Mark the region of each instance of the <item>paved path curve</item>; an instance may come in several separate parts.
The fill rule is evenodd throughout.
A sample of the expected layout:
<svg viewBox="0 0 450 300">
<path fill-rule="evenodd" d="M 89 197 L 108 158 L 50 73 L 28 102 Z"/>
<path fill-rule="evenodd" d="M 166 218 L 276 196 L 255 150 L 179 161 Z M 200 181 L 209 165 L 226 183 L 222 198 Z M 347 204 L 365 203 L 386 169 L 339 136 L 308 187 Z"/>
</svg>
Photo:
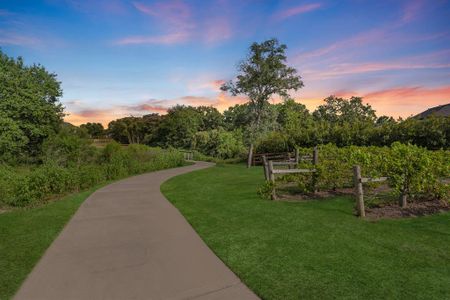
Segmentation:
<svg viewBox="0 0 450 300">
<path fill-rule="evenodd" d="M 95 192 L 86 200 L 50 247 L 30 274 L 16 295 L 15 299 L 51 300 L 112 299 L 258 299 L 223 263 L 204 243 L 175 207 L 169 203 L 160 192 L 160 184 L 172 176 L 212 166 L 208 163 L 199 162 L 195 165 L 149 173 L 133 177 L 114 183 Z"/>
</svg>

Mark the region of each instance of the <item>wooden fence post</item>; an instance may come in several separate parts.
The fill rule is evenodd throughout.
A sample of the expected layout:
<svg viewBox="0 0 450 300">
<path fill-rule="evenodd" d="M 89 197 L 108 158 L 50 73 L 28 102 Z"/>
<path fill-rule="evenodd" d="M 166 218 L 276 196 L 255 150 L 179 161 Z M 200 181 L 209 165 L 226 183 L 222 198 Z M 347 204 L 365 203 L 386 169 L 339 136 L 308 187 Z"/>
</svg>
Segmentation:
<svg viewBox="0 0 450 300">
<path fill-rule="evenodd" d="M 247 164 L 247 168 L 250 168 L 252 164 L 255 165 L 255 162 L 253 158 L 253 148 L 254 146 L 252 142 L 249 147 L 248 154 Z"/>
<path fill-rule="evenodd" d="M 356 203 L 358 215 L 359 216 L 363 218 L 365 217 L 365 211 L 364 202 L 363 189 L 361 173 L 361 170 L 359 165 L 355 165 L 353 168 L 354 178 L 355 191 Z"/>
<path fill-rule="evenodd" d="M 299 162 L 299 149 L 297 148 L 295 148 L 295 162 L 298 166 Z"/>
<path fill-rule="evenodd" d="M 263 164 L 264 172 L 265 180 L 268 181 L 270 179 L 269 176 L 268 164 L 267 159 L 265 155 L 262 156 Z"/>
<path fill-rule="evenodd" d="M 269 160 L 268 162 L 268 166 L 269 176 L 270 181 L 273 185 L 272 195 L 271 196 L 272 200 L 276 200 L 275 180 L 275 176 L 273 170 L 274 170 L 273 165 L 273 161 Z"/>
</svg>

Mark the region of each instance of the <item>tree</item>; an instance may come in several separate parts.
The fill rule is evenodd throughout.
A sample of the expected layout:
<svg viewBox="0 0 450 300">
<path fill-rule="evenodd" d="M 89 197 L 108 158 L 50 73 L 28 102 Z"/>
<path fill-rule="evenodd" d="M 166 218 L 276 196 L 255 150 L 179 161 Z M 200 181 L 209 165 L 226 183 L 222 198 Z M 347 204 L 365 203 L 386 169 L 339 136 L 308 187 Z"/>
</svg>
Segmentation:
<svg viewBox="0 0 450 300">
<path fill-rule="evenodd" d="M 250 108 L 248 103 L 244 104 L 237 104 L 231 107 L 224 111 L 223 115 L 225 127 L 229 130 L 238 129 L 243 129 L 249 126 L 251 120 L 250 115 Z"/>
<path fill-rule="evenodd" d="M 144 134 L 145 134 L 143 142 L 148 145 L 156 145 L 157 143 L 156 137 L 156 133 L 163 119 L 164 118 L 160 115 L 156 113 L 152 113 L 143 116 L 144 128 Z"/>
<path fill-rule="evenodd" d="M 130 116 L 112 121 L 108 124 L 108 132 L 109 136 L 115 140 L 120 143 L 127 144 L 132 144 L 139 143 L 143 142 L 145 135 L 145 124 L 143 118 Z"/>
<path fill-rule="evenodd" d="M 29 156 L 35 157 L 40 154 L 43 141 L 49 136 L 57 132 L 62 122 L 63 115 L 63 108 L 58 98 L 62 96 L 62 91 L 60 85 L 56 78 L 56 74 L 50 73 L 41 65 L 36 65 L 26 66 L 20 57 L 16 59 L 9 57 L 0 51 L 0 109 L 2 121 L 7 123 L 9 128 L 14 129 L 16 138 L 8 140 L 15 144 L 11 148 L 14 152 L 20 151 Z"/>
<path fill-rule="evenodd" d="M 194 136 L 199 130 L 203 124 L 202 115 L 196 108 L 191 106 L 178 105 L 169 109 L 162 121 L 155 134 L 155 137 L 159 145 L 166 147 L 170 146 L 178 148 L 191 148 Z"/>
<path fill-rule="evenodd" d="M 362 97 L 351 97 L 349 100 L 342 98 L 337 97 L 332 95 L 323 100 L 327 103 L 320 105 L 312 115 L 317 119 L 322 119 L 334 123 L 354 122 L 357 121 L 365 122 L 374 123 L 376 119 L 376 115 L 375 112 L 369 104 L 362 104 Z"/>
<path fill-rule="evenodd" d="M 259 43 L 254 43 L 250 46 L 248 58 L 244 60 L 239 64 L 238 69 L 239 73 L 234 81 L 229 81 L 221 86 L 221 90 L 229 92 L 234 96 L 241 94 L 246 95 L 249 99 L 248 103 L 250 110 L 251 121 L 249 129 L 250 135 L 250 142 L 248 158 L 248 168 L 251 164 L 254 141 L 261 132 L 261 122 L 264 118 L 269 104 L 269 100 L 272 96 L 277 95 L 285 98 L 289 98 L 289 91 L 293 90 L 297 90 L 303 86 L 303 82 L 295 69 L 286 65 L 286 56 L 285 52 L 287 46 L 279 43 L 277 39 L 272 39 Z"/>
<path fill-rule="evenodd" d="M 80 125 L 80 129 L 81 128 L 85 129 L 91 138 L 99 138 L 104 136 L 104 134 L 105 134 L 103 125 L 100 123 L 92 123 L 88 122 L 88 123 Z"/>
<path fill-rule="evenodd" d="M 221 113 L 215 108 L 211 106 L 198 106 L 200 107 L 196 107 L 196 109 L 199 113 L 201 115 L 202 123 L 200 130 L 204 131 L 209 130 L 216 129 L 222 126 L 223 126 L 223 117 Z"/>
</svg>

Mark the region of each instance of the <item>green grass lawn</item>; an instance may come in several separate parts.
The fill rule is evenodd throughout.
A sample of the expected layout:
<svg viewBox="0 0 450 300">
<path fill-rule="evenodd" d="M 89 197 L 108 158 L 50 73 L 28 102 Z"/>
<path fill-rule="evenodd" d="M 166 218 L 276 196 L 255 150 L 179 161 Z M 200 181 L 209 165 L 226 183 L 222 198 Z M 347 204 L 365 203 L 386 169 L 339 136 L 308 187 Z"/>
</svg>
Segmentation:
<svg viewBox="0 0 450 300">
<path fill-rule="evenodd" d="M 353 203 L 350 197 L 338 197 L 327 200 L 296 203 L 276 202 L 260 199 L 256 192 L 263 181 L 262 168 L 247 169 L 240 165 L 224 165 L 179 176 L 165 183 L 161 190 L 182 213 L 209 246 L 247 285 L 263 299 L 450 299 L 450 214 L 407 219 L 372 221 L 360 220 L 353 215 Z"/>
<path fill-rule="evenodd" d="M 0 214 L 0 299 L 7 299 L 11 298 L 42 255 L 78 208 L 81 203 L 98 187 L 76 194 L 68 196 L 60 200 L 36 208 L 22 209 Z"/>
</svg>

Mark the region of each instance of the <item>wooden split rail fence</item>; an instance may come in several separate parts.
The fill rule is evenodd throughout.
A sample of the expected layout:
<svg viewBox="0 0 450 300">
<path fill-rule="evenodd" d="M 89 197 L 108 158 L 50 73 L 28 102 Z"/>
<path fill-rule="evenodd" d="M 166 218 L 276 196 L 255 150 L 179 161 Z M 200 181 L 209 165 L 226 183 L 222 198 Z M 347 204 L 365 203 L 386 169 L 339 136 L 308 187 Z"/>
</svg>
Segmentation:
<svg viewBox="0 0 450 300">
<path fill-rule="evenodd" d="M 304 156 L 300 156 L 298 151 L 296 148 L 294 159 L 296 160 L 292 161 L 290 159 L 286 161 L 277 161 L 269 160 L 267 156 L 262 154 L 262 162 L 266 181 L 270 181 L 273 185 L 272 195 L 271 196 L 272 200 L 276 200 L 277 198 L 275 186 L 276 175 L 296 174 L 303 173 L 315 173 L 316 171 L 315 167 L 308 169 L 299 169 L 297 168 L 300 161 L 311 161 L 313 166 L 316 166 L 318 163 L 318 150 L 316 146 L 314 148 L 312 156 L 308 155 Z M 314 191 L 316 191 L 316 184 L 317 180 L 316 176 L 313 176 L 313 181 Z M 277 169 L 273 166 L 287 166 L 289 169 Z"/>
<path fill-rule="evenodd" d="M 389 179 L 387 178 L 389 177 L 381 177 L 377 178 L 363 177 L 361 175 L 361 169 L 359 165 L 355 165 L 353 168 L 354 183 L 355 189 L 355 193 L 357 212 L 358 216 L 364 218 L 365 216 L 364 194 L 363 187 L 363 183 L 378 182 L 383 182 Z"/>
</svg>

